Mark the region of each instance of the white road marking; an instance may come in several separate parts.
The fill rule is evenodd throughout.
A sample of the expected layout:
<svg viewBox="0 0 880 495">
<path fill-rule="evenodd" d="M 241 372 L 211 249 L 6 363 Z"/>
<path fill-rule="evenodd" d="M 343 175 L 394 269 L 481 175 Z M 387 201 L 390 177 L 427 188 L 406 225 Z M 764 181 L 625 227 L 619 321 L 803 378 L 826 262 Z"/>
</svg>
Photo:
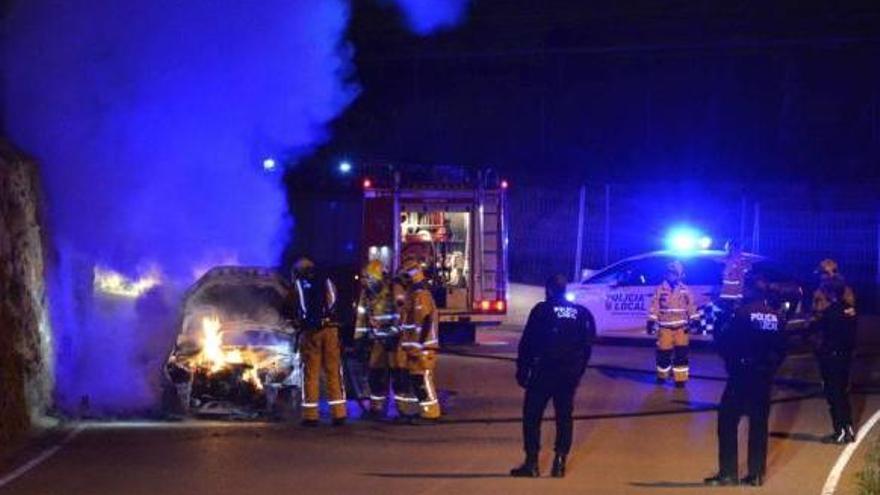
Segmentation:
<svg viewBox="0 0 880 495">
<path fill-rule="evenodd" d="M 4 476 L 0 478 L 0 488 L 4 487 L 30 471 L 49 459 L 53 456 L 78 435 L 85 427 L 82 425 L 78 425 L 67 433 L 61 441 L 56 445 L 47 449 L 26 463 Z"/>
<path fill-rule="evenodd" d="M 851 443 L 843 450 L 828 476 L 820 495 L 833 495 L 837 489 L 837 485 L 841 476 L 851 457 L 856 451 L 861 443 L 868 435 L 873 427 L 880 419 L 880 410 L 877 410 L 871 417 L 864 426 L 860 428 L 855 442 Z"/>
</svg>

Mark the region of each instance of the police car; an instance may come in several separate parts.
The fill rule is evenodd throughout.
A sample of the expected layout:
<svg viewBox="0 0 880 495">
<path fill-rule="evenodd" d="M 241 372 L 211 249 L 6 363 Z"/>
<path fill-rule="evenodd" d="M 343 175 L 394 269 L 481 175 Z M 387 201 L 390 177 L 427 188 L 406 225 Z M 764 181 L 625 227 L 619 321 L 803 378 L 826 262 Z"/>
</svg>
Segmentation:
<svg viewBox="0 0 880 495">
<path fill-rule="evenodd" d="M 679 250 L 666 250 L 648 253 L 624 259 L 586 277 L 581 282 L 569 285 L 566 299 L 586 307 L 595 321 L 598 335 L 604 337 L 646 337 L 645 328 L 650 302 L 657 288 L 664 279 L 668 262 L 678 260 L 684 265 L 685 273 L 684 282 L 694 296 L 696 305 L 705 314 L 711 302 L 720 294 L 725 252 L 720 250 L 698 250 L 683 252 Z M 778 303 L 789 313 L 795 325 L 802 321 L 798 316 L 803 306 L 804 291 L 801 283 L 789 276 L 764 257 L 746 253 L 745 257 L 751 261 L 754 270 L 760 270 L 777 289 L 780 296 Z M 703 316 L 701 322 L 705 328 L 709 319 Z"/>
</svg>

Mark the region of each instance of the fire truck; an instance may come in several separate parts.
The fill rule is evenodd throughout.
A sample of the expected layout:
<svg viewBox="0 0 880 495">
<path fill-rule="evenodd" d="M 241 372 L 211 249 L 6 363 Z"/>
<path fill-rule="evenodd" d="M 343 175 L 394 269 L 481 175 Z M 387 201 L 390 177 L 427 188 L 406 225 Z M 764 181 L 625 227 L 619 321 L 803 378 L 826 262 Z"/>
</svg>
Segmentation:
<svg viewBox="0 0 880 495">
<path fill-rule="evenodd" d="M 362 180 L 363 191 L 362 262 L 379 259 L 390 273 L 396 273 L 402 261 L 411 257 L 417 259 L 423 266 L 439 309 L 440 340 L 442 344 L 474 342 L 477 326 L 499 325 L 507 311 L 508 276 L 506 198 L 507 182 L 489 169 L 474 170 L 456 166 L 374 166 L 367 168 Z"/>
</svg>

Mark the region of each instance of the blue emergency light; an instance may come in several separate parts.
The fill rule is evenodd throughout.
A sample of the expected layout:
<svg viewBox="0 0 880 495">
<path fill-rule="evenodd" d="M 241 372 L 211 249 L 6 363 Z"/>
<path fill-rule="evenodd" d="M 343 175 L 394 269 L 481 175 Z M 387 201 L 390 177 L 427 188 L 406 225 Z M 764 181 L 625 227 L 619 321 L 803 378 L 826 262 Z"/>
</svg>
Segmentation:
<svg viewBox="0 0 880 495">
<path fill-rule="evenodd" d="M 275 169 L 277 164 L 276 165 L 276 161 L 272 158 L 267 158 L 263 160 L 262 165 L 265 171 L 271 171 Z"/>
<path fill-rule="evenodd" d="M 339 165 L 338 168 L 339 172 L 343 174 L 347 174 L 352 171 L 352 166 L 350 162 L 346 161 L 342 161 Z"/>
<path fill-rule="evenodd" d="M 688 227 L 677 227 L 670 230 L 666 238 L 666 245 L 669 250 L 679 252 L 688 252 L 698 250 L 705 250 L 710 248 L 712 243 L 712 239 L 694 228 Z"/>
</svg>

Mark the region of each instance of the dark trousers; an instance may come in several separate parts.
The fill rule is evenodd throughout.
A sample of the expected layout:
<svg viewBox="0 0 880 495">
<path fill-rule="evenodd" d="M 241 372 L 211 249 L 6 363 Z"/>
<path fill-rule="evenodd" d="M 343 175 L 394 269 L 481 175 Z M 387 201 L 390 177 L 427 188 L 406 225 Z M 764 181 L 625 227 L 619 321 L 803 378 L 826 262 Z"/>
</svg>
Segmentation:
<svg viewBox="0 0 880 495">
<path fill-rule="evenodd" d="M 738 477 L 738 442 L 737 437 L 739 420 L 744 415 L 749 417 L 748 458 L 748 469 L 750 475 L 761 475 L 765 474 L 768 445 L 768 423 L 770 404 L 770 394 L 774 370 L 754 366 L 737 365 L 728 367 L 729 377 L 721 399 L 718 416 L 719 468 L 723 476 Z"/>
<path fill-rule="evenodd" d="M 851 426 L 853 422 L 849 395 L 850 375 L 852 357 L 850 352 L 837 352 L 833 353 L 823 353 L 818 356 L 820 371 L 822 376 L 824 392 L 828 404 L 834 430 L 838 431 L 847 426 Z"/>
<path fill-rule="evenodd" d="M 536 455 L 540 452 L 541 422 L 548 402 L 552 399 L 555 413 L 556 430 L 555 453 L 567 455 L 571 449 L 573 430 L 573 406 L 575 394 L 580 380 L 580 373 L 573 376 L 569 374 L 539 371 L 531 381 L 526 390 L 523 411 L 523 425 L 524 449 L 527 455 Z"/>
</svg>

